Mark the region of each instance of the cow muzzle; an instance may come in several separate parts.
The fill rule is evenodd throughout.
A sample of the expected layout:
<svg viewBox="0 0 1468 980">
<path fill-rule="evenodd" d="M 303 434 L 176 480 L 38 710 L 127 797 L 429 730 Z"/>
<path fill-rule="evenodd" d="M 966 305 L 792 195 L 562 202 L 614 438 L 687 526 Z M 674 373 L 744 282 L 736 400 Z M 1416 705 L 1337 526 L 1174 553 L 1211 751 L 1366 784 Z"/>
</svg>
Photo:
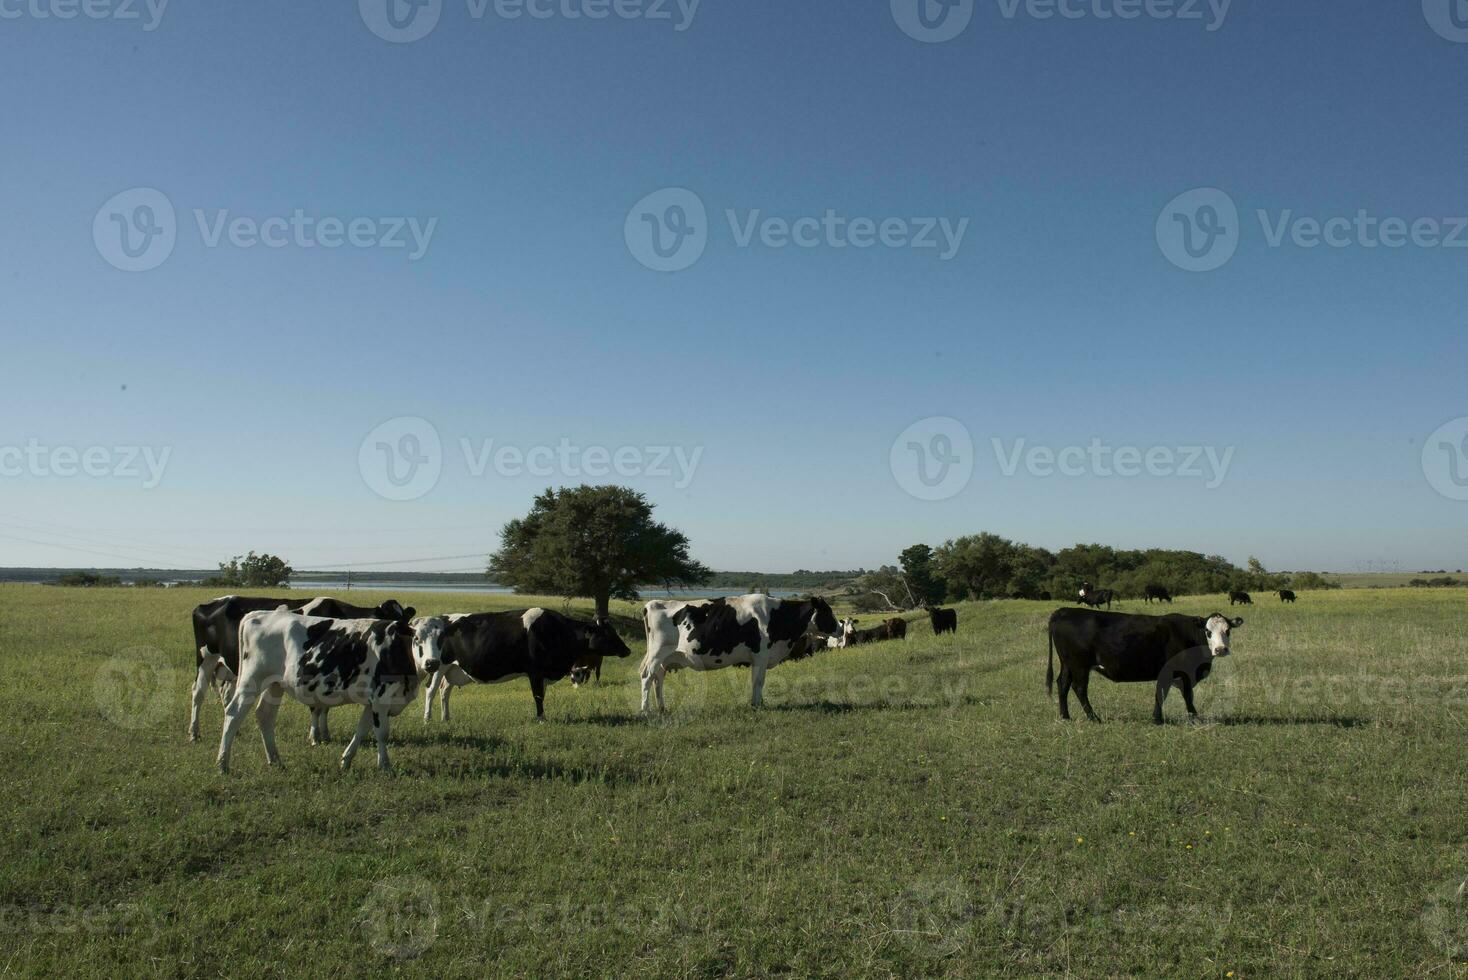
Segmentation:
<svg viewBox="0 0 1468 980">
<path fill-rule="evenodd" d="M 439 660 L 431 659 L 424 662 L 424 671 L 430 673 L 435 672 L 440 668 L 441 664 Z"/>
</svg>

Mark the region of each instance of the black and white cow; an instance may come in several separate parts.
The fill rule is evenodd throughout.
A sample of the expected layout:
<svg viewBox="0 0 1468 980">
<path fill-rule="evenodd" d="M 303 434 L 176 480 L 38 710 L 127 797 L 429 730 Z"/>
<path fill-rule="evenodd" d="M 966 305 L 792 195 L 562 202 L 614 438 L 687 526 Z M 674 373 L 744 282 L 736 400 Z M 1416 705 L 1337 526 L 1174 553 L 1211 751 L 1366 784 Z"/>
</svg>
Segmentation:
<svg viewBox="0 0 1468 980">
<path fill-rule="evenodd" d="M 417 694 L 421 673 L 432 673 L 439 668 L 438 639 L 446 624 L 442 619 L 422 620 L 414 627 L 404 620 L 334 619 L 306 616 L 282 608 L 247 613 L 241 621 L 239 639 L 240 671 L 233 695 L 227 707 L 217 762 L 221 772 L 228 772 L 231 745 L 246 714 L 254 704 L 269 764 L 279 764 L 273 730 L 283 694 L 288 694 L 314 711 L 351 703 L 364 706 L 357 728 L 340 761 L 345 770 L 369 732 L 375 733 L 379 769 L 389 769 L 387 746 L 389 719 L 402 712 Z"/>
<path fill-rule="evenodd" d="M 1170 604 L 1173 602 L 1173 596 L 1167 588 L 1160 585 L 1150 584 L 1145 586 L 1144 591 L 1144 601 L 1149 604 L 1154 601 L 1163 602 Z"/>
<path fill-rule="evenodd" d="M 284 604 L 290 611 L 339 618 L 408 619 L 414 614 L 411 608 L 405 610 L 395 599 L 374 607 L 350 606 L 331 598 L 270 598 L 226 596 L 197 606 L 192 613 L 196 659 L 196 679 L 193 691 L 189 727 L 189 739 L 196 742 L 200 736 L 200 712 L 208 687 L 217 687 L 223 702 L 227 703 L 231 697 L 239 663 L 238 633 L 240 621 L 248 612 L 273 610 Z M 313 745 L 328 739 L 326 711 L 313 712 L 309 736 Z"/>
<path fill-rule="evenodd" d="M 659 709 L 664 711 L 663 683 L 669 669 L 713 670 L 735 666 L 750 666 L 752 681 L 751 706 L 761 707 L 766 670 L 785 661 L 802 658 L 829 646 L 828 636 L 838 632 L 839 625 L 828 603 L 817 597 L 801 600 L 755 594 L 695 602 L 654 600 L 643 608 L 648 649 L 641 666 L 641 710 L 648 713 L 654 687 Z"/>
<path fill-rule="evenodd" d="M 1248 592 L 1242 591 L 1230 591 L 1229 596 L 1229 601 L 1231 606 L 1236 604 L 1249 605 L 1253 605 L 1252 598 Z"/>
<path fill-rule="evenodd" d="M 943 608 L 927 607 L 927 611 L 934 634 L 939 635 L 948 632 L 956 634 L 957 630 L 957 615 L 956 610 Z"/>
<path fill-rule="evenodd" d="M 1281 589 L 1277 593 L 1282 603 L 1294 603 L 1298 600 L 1295 592 L 1285 589 Z"/>
<path fill-rule="evenodd" d="M 907 625 L 905 619 L 895 618 L 886 620 L 875 627 L 864 629 L 856 629 L 857 619 L 840 620 L 840 648 L 844 648 L 895 639 L 905 639 Z"/>
<path fill-rule="evenodd" d="M 1112 603 L 1115 599 L 1115 592 L 1111 589 L 1096 589 L 1089 583 L 1083 583 L 1078 592 L 1078 599 L 1080 603 L 1092 608 L 1098 608 L 1103 605 L 1109 610 Z"/>
<path fill-rule="evenodd" d="M 1060 718 L 1069 719 L 1068 697 L 1072 684 L 1087 716 L 1093 721 L 1100 721 L 1087 698 L 1091 670 L 1112 681 L 1121 683 L 1158 682 L 1166 665 L 1181 653 L 1198 648 L 1206 649 L 1213 658 L 1229 655 L 1230 631 L 1243 625 L 1243 618 L 1231 619 L 1217 613 L 1207 618 L 1178 614 L 1150 616 L 1065 608 L 1053 612 L 1049 624 L 1049 663 L 1046 680 L 1047 692 L 1054 690 L 1056 653 L 1060 658 L 1059 689 Z M 1191 685 L 1183 689 L 1191 711 Z"/>
<path fill-rule="evenodd" d="M 524 610 L 456 616 L 443 620 L 437 639 L 437 653 L 441 663 L 425 695 L 424 720 L 429 721 L 434 695 L 442 688 L 442 720 L 449 720 L 449 700 L 453 687 L 476 683 L 499 683 L 526 676 L 535 701 L 537 721 L 544 721 L 545 685 L 564 678 L 593 658 L 629 656 L 631 652 L 609 622 L 583 622 L 540 607 Z"/>
</svg>

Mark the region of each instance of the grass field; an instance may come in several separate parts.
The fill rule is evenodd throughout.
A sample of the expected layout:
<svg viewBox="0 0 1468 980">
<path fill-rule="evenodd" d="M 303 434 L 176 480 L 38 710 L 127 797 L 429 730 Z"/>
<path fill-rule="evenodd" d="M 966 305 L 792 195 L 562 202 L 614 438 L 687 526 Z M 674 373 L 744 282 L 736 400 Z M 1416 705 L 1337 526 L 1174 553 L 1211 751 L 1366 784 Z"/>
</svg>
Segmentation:
<svg viewBox="0 0 1468 980">
<path fill-rule="evenodd" d="M 0 974 L 71 976 L 341 974 L 585 976 L 1042 975 L 1095 977 L 1468 976 L 1468 900 L 1457 892 L 1468 871 L 1468 604 L 1459 590 L 1306 592 L 1295 607 L 1260 602 L 1235 634 L 1233 655 L 1198 692 L 1204 724 L 1184 724 L 1175 694 L 1165 728 L 1150 725 L 1151 688 L 1093 683 L 1093 702 L 1106 724 L 1061 723 L 1044 691 L 1046 603 L 963 604 L 958 636 L 935 639 L 922 621 L 905 642 L 829 653 L 771 671 L 763 711 L 748 708 L 748 671 L 671 675 L 666 717 L 639 719 L 635 659 L 609 663 L 600 689 L 551 688 L 540 726 L 525 682 L 459 691 L 451 724 L 423 724 L 420 700 L 393 726 L 394 775 L 379 774 L 367 751 L 347 775 L 336 768 L 352 709 L 334 712 L 335 746 L 309 747 L 305 709 L 287 702 L 278 732 L 285 770 L 267 770 L 253 718 L 242 731 L 228 778 L 213 769 L 222 710 L 211 696 L 200 744 L 185 741 L 192 659 L 188 612 L 207 592 L 0 586 L 0 761 L 3 765 Z M 515 598 L 403 595 L 423 612 L 511 607 Z M 1221 600 L 1188 600 L 1173 611 L 1213 612 Z"/>
</svg>

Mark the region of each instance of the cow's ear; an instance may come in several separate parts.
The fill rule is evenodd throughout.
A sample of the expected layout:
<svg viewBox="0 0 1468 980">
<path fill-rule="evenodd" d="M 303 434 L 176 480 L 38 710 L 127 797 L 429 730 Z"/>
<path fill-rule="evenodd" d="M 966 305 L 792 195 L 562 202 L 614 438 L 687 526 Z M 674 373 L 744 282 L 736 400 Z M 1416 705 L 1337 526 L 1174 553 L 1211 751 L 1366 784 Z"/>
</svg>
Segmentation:
<svg viewBox="0 0 1468 980">
<path fill-rule="evenodd" d="M 1241 617 L 1237 617 L 1230 621 L 1230 625 L 1234 628 L 1240 628 L 1244 623 L 1244 619 Z"/>
<path fill-rule="evenodd" d="M 414 618 L 417 612 L 415 607 L 406 607 L 403 611 L 401 619 L 408 620 Z"/>
</svg>

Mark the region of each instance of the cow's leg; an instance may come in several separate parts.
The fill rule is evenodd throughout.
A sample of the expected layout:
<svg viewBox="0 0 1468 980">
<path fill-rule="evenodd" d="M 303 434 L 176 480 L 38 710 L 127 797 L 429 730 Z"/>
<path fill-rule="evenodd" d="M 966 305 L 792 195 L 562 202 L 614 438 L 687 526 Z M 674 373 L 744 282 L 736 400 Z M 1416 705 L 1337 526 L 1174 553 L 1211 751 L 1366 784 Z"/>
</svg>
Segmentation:
<svg viewBox="0 0 1468 980">
<path fill-rule="evenodd" d="M 536 722 L 544 722 L 544 708 L 545 686 L 544 678 L 538 674 L 533 673 L 528 676 L 536 706 Z"/>
<path fill-rule="evenodd" d="M 1154 724 L 1159 725 L 1164 724 L 1163 711 L 1163 705 L 1173 682 L 1173 676 L 1169 673 L 1159 677 L 1156 685 L 1154 715 Z"/>
<path fill-rule="evenodd" d="M 225 710 L 225 718 L 217 760 L 220 773 L 227 773 L 232 743 L 252 702 L 258 695 L 258 686 L 250 677 L 244 677 L 236 686 L 231 699 Z"/>
<path fill-rule="evenodd" d="M 364 705 L 355 733 L 347 745 L 341 758 L 341 767 L 344 771 L 350 768 L 353 758 L 361 744 L 367 737 L 373 726 L 372 710 L 370 706 Z"/>
<path fill-rule="evenodd" d="M 1191 678 L 1184 676 L 1179 678 L 1179 683 L 1187 710 L 1193 719 L 1198 718 L 1198 713 L 1195 707 L 1193 694 L 1195 685 Z"/>
<path fill-rule="evenodd" d="M 450 697 L 454 690 L 455 686 L 452 681 L 445 680 L 441 696 L 441 720 L 446 723 L 450 720 Z"/>
<path fill-rule="evenodd" d="M 1072 681 L 1072 677 L 1068 666 L 1062 663 L 1058 679 L 1058 699 L 1060 716 L 1061 720 L 1070 720 L 1069 703 L 1069 697 Z"/>
<path fill-rule="evenodd" d="M 372 717 L 377 749 L 378 763 L 379 770 L 385 772 L 391 771 L 387 747 L 390 721 L 390 717 L 385 707 L 376 707 L 372 712 Z"/>
<path fill-rule="evenodd" d="M 275 724 L 284 694 L 284 689 L 278 684 L 269 686 L 259 699 L 255 712 L 265 749 L 268 765 L 279 765 L 280 761 L 275 740 Z"/>
<path fill-rule="evenodd" d="M 1076 695 L 1088 718 L 1094 722 L 1099 722 L 1100 718 L 1095 713 L 1088 700 L 1088 690 L 1090 675 L 1090 671 L 1088 670 L 1076 678 L 1074 682 Z"/>
<path fill-rule="evenodd" d="M 433 702 L 439 686 L 443 681 L 444 671 L 435 671 L 429 679 L 428 683 L 424 687 L 424 702 L 423 721 L 427 724 L 431 719 L 431 711 Z M 447 710 L 447 703 L 445 698 L 445 714 Z"/>
<path fill-rule="evenodd" d="M 200 715 L 202 704 L 206 697 L 212 667 L 207 658 L 200 662 L 194 687 L 192 693 L 192 699 L 188 735 L 190 742 L 198 741 L 200 737 Z"/>
<path fill-rule="evenodd" d="M 765 651 L 754 654 L 751 665 L 751 674 L 752 684 L 751 703 L 752 707 L 761 707 L 763 702 L 763 689 L 768 663 L 768 655 Z"/>
<path fill-rule="evenodd" d="M 654 677 L 654 681 L 657 704 L 660 712 L 665 712 L 666 710 L 664 699 L 664 682 L 667 675 L 667 669 L 664 665 L 659 665 L 655 668 Z"/>
<path fill-rule="evenodd" d="M 644 660 L 640 670 L 641 690 L 641 712 L 645 714 L 649 713 L 651 697 L 655 683 L 657 683 L 659 710 L 663 708 L 661 685 L 657 681 L 659 666 L 649 658 Z"/>
</svg>

